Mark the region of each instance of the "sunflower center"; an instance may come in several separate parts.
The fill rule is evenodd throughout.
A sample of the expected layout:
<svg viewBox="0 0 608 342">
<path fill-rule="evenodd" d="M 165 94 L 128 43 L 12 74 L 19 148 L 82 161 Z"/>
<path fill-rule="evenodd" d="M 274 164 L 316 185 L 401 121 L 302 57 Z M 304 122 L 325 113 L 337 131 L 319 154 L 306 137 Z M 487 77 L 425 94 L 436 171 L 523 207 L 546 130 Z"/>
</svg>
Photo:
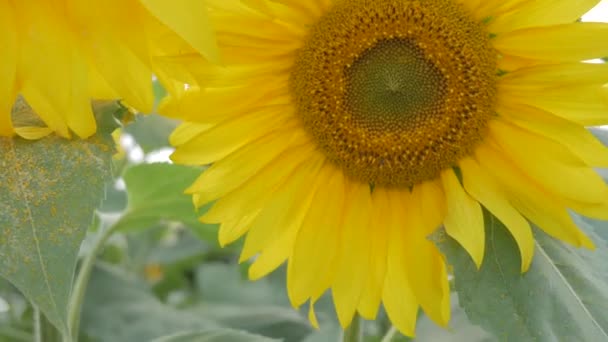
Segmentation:
<svg viewBox="0 0 608 342">
<path fill-rule="evenodd" d="M 407 187 L 437 177 L 442 170 L 457 165 L 458 160 L 470 154 L 485 135 L 487 124 L 494 112 L 495 94 L 496 54 L 481 23 L 474 21 L 462 6 L 451 0 L 342 0 L 335 3 L 311 29 L 303 47 L 298 51 L 290 80 L 290 89 L 297 111 L 307 130 L 327 157 L 355 179 L 377 185 L 392 187 Z"/>
<path fill-rule="evenodd" d="M 390 130 L 404 125 L 420 116 L 421 110 L 432 109 L 428 114 L 437 109 L 438 104 L 444 95 L 445 82 L 441 73 L 434 65 L 424 58 L 423 52 L 419 50 L 411 40 L 394 38 L 377 42 L 373 47 L 363 52 L 345 72 L 346 89 L 345 96 L 345 104 L 352 114 L 355 121 L 371 129 L 384 130 Z"/>
</svg>

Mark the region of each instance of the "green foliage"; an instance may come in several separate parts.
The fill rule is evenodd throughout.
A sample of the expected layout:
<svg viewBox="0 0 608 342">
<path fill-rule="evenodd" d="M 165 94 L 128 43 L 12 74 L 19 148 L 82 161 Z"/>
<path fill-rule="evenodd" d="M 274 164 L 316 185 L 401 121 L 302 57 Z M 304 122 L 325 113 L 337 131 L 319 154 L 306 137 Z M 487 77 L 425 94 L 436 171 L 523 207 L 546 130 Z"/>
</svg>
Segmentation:
<svg viewBox="0 0 608 342">
<path fill-rule="evenodd" d="M 92 222 L 93 212 L 98 206 L 103 196 L 104 183 L 110 178 L 111 157 L 113 150 L 111 137 L 107 136 L 94 136 L 87 140 L 67 140 L 52 136 L 36 141 L 28 141 L 16 138 L 0 138 L 0 167 L 3 171 L 0 177 L 0 230 L 0 274 L 22 291 L 24 295 L 36 305 L 60 331 L 65 332 L 67 308 L 78 251 L 87 229 Z"/>
<path fill-rule="evenodd" d="M 128 197 L 128 207 L 116 225 L 119 226 L 118 230 L 131 230 L 147 228 L 161 221 L 179 221 L 189 226 L 197 234 L 209 241 L 215 241 L 216 226 L 203 224 L 198 221 L 198 215 L 192 204 L 191 196 L 182 193 L 201 173 L 200 169 L 184 166 L 158 163 L 156 164 L 145 164 L 137 165 L 127 169 L 123 177 L 127 187 Z"/>
<path fill-rule="evenodd" d="M 241 331 L 226 329 L 210 329 L 205 331 L 180 333 L 175 335 L 163 337 L 155 340 L 152 342 L 224 342 L 228 341 L 235 342 L 263 342 L 282 341 L 280 340 L 272 339 L 257 335 L 248 334 Z"/>
<path fill-rule="evenodd" d="M 548 236 L 540 230 L 535 230 L 536 244 L 535 256 L 529 271 L 522 276 L 520 272 L 520 262 L 517 245 L 506 229 L 497 219 L 486 213 L 486 254 L 481 269 L 477 272 L 472 261 L 465 251 L 453 240 L 448 238 L 441 246 L 454 268 L 456 289 L 462 305 L 472 322 L 480 325 L 501 341 L 608 341 L 608 319 L 606 303 L 608 303 L 608 253 L 606 242 L 597 235 L 589 224 L 580 225 L 596 242 L 598 249 L 593 251 L 574 248 Z"/>
</svg>

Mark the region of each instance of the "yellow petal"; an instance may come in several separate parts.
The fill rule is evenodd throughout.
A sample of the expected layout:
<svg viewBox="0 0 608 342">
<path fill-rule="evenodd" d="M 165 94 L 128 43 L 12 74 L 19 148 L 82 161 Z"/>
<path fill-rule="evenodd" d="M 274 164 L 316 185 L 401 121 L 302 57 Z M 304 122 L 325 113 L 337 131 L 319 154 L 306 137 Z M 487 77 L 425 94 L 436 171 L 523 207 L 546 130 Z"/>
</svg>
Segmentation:
<svg viewBox="0 0 608 342">
<path fill-rule="evenodd" d="M 468 253 L 472 258 L 478 269 L 483 261 L 485 246 L 485 234 L 483 214 L 479 203 L 472 198 L 464 191 L 452 169 L 442 172 L 441 177 L 447 201 L 447 214 L 444 223 L 446 232 L 460 244 Z"/>
<path fill-rule="evenodd" d="M 220 61 L 219 50 L 217 46 L 214 30 L 208 16 L 206 2 L 199 0 L 180 0 L 174 2 L 163 0 L 140 0 L 147 9 L 163 23 L 174 31 L 200 53 L 212 62 L 217 63 Z"/>
<path fill-rule="evenodd" d="M 601 86 L 608 83 L 608 64 L 604 63 L 559 63 L 561 64 L 541 65 L 533 66 L 512 71 L 501 77 L 499 81 L 499 89 L 519 89 L 524 92 L 531 89 L 535 89 L 543 90 L 549 88 L 564 86 L 583 85 L 589 86 L 594 85 Z"/>
<path fill-rule="evenodd" d="M 169 142 L 174 146 L 179 146 L 184 144 L 200 134 L 207 131 L 215 125 L 211 124 L 207 124 L 197 123 L 185 122 L 176 127 L 171 134 L 169 138 Z"/>
<path fill-rule="evenodd" d="M 342 242 L 337 260 L 337 268 L 335 280 L 332 289 L 332 295 L 340 324 L 344 328 L 349 326 L 357 308 L 367 277 L 363 265 L 369 261 L 369 239 L 371 207 L 371 198 L 370 189 L 368 184 L 352 182 L 349 186 L 349 192 L 347 196 L 349 204 L 346 209 L 345 216 L 340 238 Z"/>
<path fill-rule="evenodd" d="M 387 250 L 389 235 L 388 223 L 391 212 L 389 205 L 389 200 L 387 192 L 380 188 L 376 188 L 372 194 L 371 223 L 367 230 L 369 255 L 369 260 L 362 265 L 363 272 L 366 276 L 365 286 L 360 299 L 357 309 L 361 316 L 367 319 L 375 319 L 382 297 L 387 265 Z"/>
<path fill-rule="evenodd" d="M 443 258 L 432 242 L 427 239 L 427 232 L 432 231 L 436 228 L 437 220 L 442 218 L 433 213 L 434 218 L 423 217 L 422 202 L 423 194 L 419 186 L 415 186 L 412 193 L 401 196 L 404 210 L 404 222 L 402 227 L 406 232 L 405 236 L 404 249 L 408 277 L 410 286 L 418 302 L 428 316 L 439 325 L 446 327 L 450 317 L 450 294 L 447 271 Z M 434 199 L 437 207 L 445 200 L 442 193 L 439 197 Z M 433 221 L 431 226 L 427 225 Z"/>
<path fill-rule="evenodd" d="M 259 211 L 254 211 L 247 214 L 232 220 L 227 220 L 221 223 L 220 228 L 218 232 L 218 240 L 221 247 L 224 247 L 229 244 L 235 241 L 245 234 L 250 228 L 251 224 L 256 217 L 259 213 Z"/>
<path fill-rule="evenodd" d="M 508 199 L 496 184 L 480 167 L 475 160 L 469 158 L 460 161 L 460 167 L 462 171 L 465 190 L 485 207 L 502 222 L 511 233 L 518 245 L 520 251 L 521 261 L 521 272 L 526 272 L 530 265 L 533 257 L 534 247 L 534 237 L 531 229 L 527 221 L 522 217 L 518 211 L 513 208 Z"/>
<path fill-rule="evenodd" d="M 511 88 L 501 87 L 498 96 L 500 103 L 517 103 L 524 104 L 539 108 L 571 121 L 587 126 L 596 125 L 603 125 L 608 123 L 608 98 L 606 98 L 607 89 L 597 85 L 567 85 L 569 86 L 538 88 L 536 89 Z"/>
<path fill-rule="evenodd" d="M 500 120 L 493 120 L 490 125 L 490 132 L 504 154 L 546 189 L 559 196 L 587 203 L 601 203 L 608 194 L 608 189 L 599 175 L 582 161 L 560 144 L 524 130 Z"/>
<path fill-rule="evenodd" d="M 339 247 L 339 226 L 342 222 L 345 194 L 345 180 L 342 171 L 327 163 L 320 177 L 327 179 L 326 184 L 321 186 L 315 195 L 314 199 L 298 233 L 288 273 L 288 283 L 290 300 L 294 306 L 299 306 L 309 298 L 318 297 L 330 286 L 335 271 L 336 251 Z"/>
<path fill-rule="evenodd" d="M 270 132 L 277 129 L 288 130 L 290 126 L 286 125 L 285 121 L 289 118 L 280 111 L 269 109 L 260 112 L 256 112 L 223 122 L 199 134 L 180 146 L 173 154 L 171 158 L 175 162 L 183 164 L 200 165 L 210 164 L 225 157 L 250 142 L 266 135 Z"/>
<path fill-rule="evenodd" d="M 515 104 L 499 103 L 497 110 L 500 115 L 510 122 L 527 130 L 551 139 L 562 144 L 584 161 L 588 165 L 596 167 L 608 167 L 608 149 L 593 136 L 587 129 L 580 125 L 554 115 L 550 113 L 530 106 Z"/>
<path fill-rule="evenodd" d="M 403 201 L 400 200 L 404 192 L 396 192 L 391 191 L 384 196 L 388 196 L 390 216 L 387 221 L 389 237 L 388 244 L 386 273 L 383 288 L 382 300 L 388 316 L 395 327 L 404 334 L 410 336 L 414 336 L 416 321 L 418 310 L 418 304 L 411 287 L 412 285 L 408 274 L 410 270 L 408 268 L 410 262 L 407 258 L 406 250 L 411 247 L 408 243 L 408 238 L 406 234 L 406 229 L 411 227 L 405 227 L 404 217 L 407 213 L 404 212 Z"/>
<path fill-rule="evenodd" d="M 309 165 L 297 171 L 299 173 L 294 176 L 296 182 L 292 188 L 285 187 L 283 192 L 277 196 L 276 202 L 283 201 L 290 205 L 285 211 L 280 213 L 280 220 L 277 220 L 275 226 L 267 227 L 260 225 L 252 228 L 251 233 L 258 234 L 257 230 L 262 229 L 260 232 L 272 231 L 272 235 L 267 235 L 262 243 L 264 249 L 251 266 L 249 270 L 249 277 L 252 279 L 258 279 L 268 274 L 285 261 L 292 254 L 296 238 L 305 216 L 309 211 L 313 196 L 323 179 L 319 177 L 322 161 L 311 160 Z M 293 198 L 298 198 L 298 201 L 293 201 Z"/>
<path fill-rule="evenodd" d="M 499 35 L 493 41 L 494 47 L 504 54 L 527 58 L 560 62 L 572 62 L 604 57 L 608 55 L 608 45 L 597 43 L 608 40 L 608 23 L 574 23 L 543 27 L 538 27 L 519 30 Z"/>
<path fill-rule="evenodd" d="M 15 85 L 18 56 L 17 35 L 17 25 L 14 10 L 11 4 L 4 1 L 0 3 L 0 52 L 0 83 L 0 136 L 10 136 L 14 134 L 11 119 L 11 109 L 16 97 L 16 89 Z"/>
<path fill-rule="evenodd" d="M 288 149 L 294 137 L 294 132 L 286 131 L 280 131 L 269 134 L 265 137 L 240 149 L 223 159 L 215 163 L 209 168 L 187 189 L 187 193 L 198 193 L 201 203 L 206 203 L 219 198 L 232 191 L 238 187 L 258 172 L 275 158 Z"/>
<path fill-rule="evenodd" d="M 136 1 L 107 0 L 102 4 L 92 6 L 89 2 L 70 0 L 69 10 L 76 26 L 86 28 L 77 31 L 79 42 L 88 56 L 94 63 L 98 72 L 103 76 L 109 86 L 129 105 L 144 113 L 150 113 L 153 108 L 154 98 L 152 88 L 152 77 L 150 57 L 149 40 L 142 29 L 146 24 L 143 18 L 146 13 Z M 122 9 L 117 12 L 116 8 Z"/>
<path fill-rule="evenodd" d="M 499 33 L 529 27 L 536 27 L 561 24 L 573 23 L 595 6 L 601 0 L 572 0 L 568 1 L 558 0 L 536 0 L 534 1 L 525 1 L 514 11 L 498 17 L 489 24 L 488 31 L 495 33 Z"/>
<path fill-rule="evenodd" d="M 41 127 L 25 126 L 23 127 L 16 127 L 15 130 L 18 135 L 23 138 L 29 140 L 35 140 L 40 139 L 47 136 L 53 132 L 50 128 L 46 127 Z"/>
<path fill-rule="evenodd" d="M 314 328 L 318 330 L 319 329 L 319 325 L 314 308 L 314 304 L 313 300 L 310 300 L 309 312 L 308 313 L 308 318 L 310 322 L 313 327 Z"/>
<path fill-rule="evenodd" d="M 513 207 L 527 218 L 553 237 L 560 239 L 576 246 L 584 246 L 588 248 L 594 248 L 593 242 L 581 232 L 573 222 L 560 198 L 548 193 L 516 167 L 505 159 L 500 151 L 491 146 L 490 141 L 487 143 L 479 146 L 476 151 L 476 158 L 483 170 L 495 177 Z"/>
<path fill-rule="evenodd" d="M 279 236 L 297 218 L 286 215 L 292 207 L 293 196 L 300 194 L 302 190 L 302 182 L 310 182 L 310 174 L 318 172 L 321 163 L 318 158 L 300 157 L 292 164 L 287 163 L 279 168 L 287 170 L 279 172 L 274 171 L 278 165 L 270 165 L 267 172 L 261 177 L 266 179 L 267 187 L 251 187 L 249 198 L 256 196 L 262 198 L 253 204 L 243 201 L 241 205 L 246 208 L 246 206 L 260 206 L 261 212 L 252 223 L 251 229 L 245 242 L 241 255 L 241 261 L 249 258 L 262 250 Z M 289 150 L 287 155 L 302 152 L 297 150 Z M 310 155 L 305 151 L 304 155 Z M 257 182 L 262 186 L 262 182 Z"/>
</svg>

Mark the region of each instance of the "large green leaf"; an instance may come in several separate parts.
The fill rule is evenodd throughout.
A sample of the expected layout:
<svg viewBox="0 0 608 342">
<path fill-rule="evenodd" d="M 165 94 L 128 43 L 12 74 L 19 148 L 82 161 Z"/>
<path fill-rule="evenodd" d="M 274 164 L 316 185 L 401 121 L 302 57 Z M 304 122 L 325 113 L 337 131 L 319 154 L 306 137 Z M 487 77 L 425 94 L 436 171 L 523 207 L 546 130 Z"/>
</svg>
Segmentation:
<svg viewBox="0 0 608 342">
<path fill-rule="evenodd" d="M 86 230 L 92 222 L 93 213 L 103 197 L 104 184 L 111 174 L 112 141 L 109 135 L 100 135 L 87 140 L 68 140 L 52 136 L 36 141 L 28 141 L 17 138 L 0 138 L 0 211 L 0 273 L 22 291 L 26 297 L 36 305 L 60 331 L 66 332 L 66 321 L 67 307 L 78 251 Z"/>
<path fill-rule="evenodd" d="M 154 164 L 143 164 L 134 166 L 126 170 L 124 176 L 128 194 L 128 208 L 117 224 L 120 230 L 132 230 L 146 228 L 154 225 L 163 220 L 182 222 L 192 229 L 198 236 L 208 241 L 215 243 L 215 239 L 216 225 L 208 225 L 200 223 L 197 218 L 199 216 L 193 206 L 191 196 L 184 194 L 184 190 L 200 175 L 201 169 L 178 165 L 161 163 Z"/>
<path fill-rule="evenodd" d="M 185 332 L 156 339 L 151 342 L 266 342 L 281 341 L 257 335 L 254 335 L 236 330 L 226 329 L 212 329 L 196 332 Z"/>
<path fill-rule="evenodd" d="M 149 341 L 155 338 L 184 331 L 197 331 L 202 329 L 217 328 L 218 324 L 204 317 L 182 310 L 178 310 L 162 303 L 153 295 L 148 285 L 143 281 L 125 273 L 119 269 L 106 265 L 100 264 L 94 271 L 90 280 L 83 309 L 82 320 L 82 330 L 88 337 L 100 342 L 120 342 Z"/>
<path fill-rule="evenodd" d="M 203 317 L 207 317 L 217 322 L 223 326 L 252 333 L 293 342 L 301 341 L 306 337 L 313 332 L 313 330 L 308 320 L 290 307 L 270 306 L 217 305 L 207 305 L 200 309 L 195 311 Z"/>
<path fill-rule="evenodd" d="M 460 301 L 472 322 L 477 323 L 501 341 L 608 341 L 608 262 L 608 251 L 606 242 L 601 239 L 587 226 L 580 225 L 597 243 L 597 251 L 590 251 L 572 247 L 550 237 L 539 230 L 535 231 L 536 243 L 535 256 L 529 272 L 520 276 L 520 261 L 516 243 L 501 223 L 490 215 L 486 215 L 486 254 L 481 269 L 477 271 L 469 256 L 454 240 L 447 238 L 440 244 L 454 268 L 456 289 L 460 297 Z"/>
</svg>

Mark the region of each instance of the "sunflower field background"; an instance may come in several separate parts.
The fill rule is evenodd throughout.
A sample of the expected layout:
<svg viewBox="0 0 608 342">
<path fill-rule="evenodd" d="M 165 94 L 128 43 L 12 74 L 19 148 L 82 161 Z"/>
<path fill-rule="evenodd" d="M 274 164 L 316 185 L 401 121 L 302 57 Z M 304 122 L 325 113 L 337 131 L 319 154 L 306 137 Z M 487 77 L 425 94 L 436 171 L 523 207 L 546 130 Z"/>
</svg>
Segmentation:
<svg viewBox="0 0 608 342">
<path fill-rule="evenodd" d="M 63 123 L 39 115 L 39 110 L 63 108 L 40 100 L 37 91 L 53 97 L 53 83 L 11 91 L 17 102 L 10 103 L 12 122 L 0 118 L 0 128 L 5 130 L 0 145 L 0 341 L 71 342 L 188 342 L 257 341 L 316 342 L 349 341 L 365 342 L 548 341 L 608 341 L 608 222 L 590 219 L 571 212 L 574 222 L 597 245 L 594 251 L 570 246 L 534 228 L 535 254 L 529 270 L 521 275 L 519 247 L 502 223 L 485 212 L 485 259 L 479 271 L 468 253 L 442 230 L 432 236 L 448 263 L 451 317 L 448 327 L 440 327 L 420 311 L 414 337 L 402 336 L 381 307 L 376 321 L 355 317 L 349 328 L 342 329 L 329 291 L 316 301 L 314 319 L 306 305 L 294 310 L 287 295 L 285 264 L 263 279 L 248 281 L 248 269 L 253 260 L 239 261 L 244 239 L 221 248 L 218 239 L 219 225 L 202 223 L 199 219 L 212 205 L 195 210 L 191 196 L 184 193 L 206 167 L 184 166 L 170 163 L 170 135 L 178 126 L 179 120 L 157 114 L 166 96 L 180 91 L 173 78 L 192 79 L 180 65 L 181 61 L 169 58 L 167 64 L 133 65 L 125 81 L 145 87 L 145 80 L 151 79 L 149 99 L 138 97 L 135 91 L 123 102 L 107 99 L 126 86 L 118 78 L 108 77 L 109 90 L 92 89 L 86 96 L 95 98 L 90 108 L 91 121 L 80 127 L 68 116 Z M 156 52 L 166 53 L 176 47 L 188 50 L 187 58 L 214 60 L 212 48 L 182 32 L 178 14 L 163 2 L 142 1 L 161 22 L 182 36 L 168 44 L 153 46 Z M 595 137 L 608 147 L 608 129 L 590 128 Z M 608 2 L 603 1 L 592 14 L 607 22 Z M 164 26 L 155 26 L 142 19 L 154 34 L 170 35 Z M 106 44 L 133 42 L 129 36 L 123 41 L 92 35 Z M 0 12 L 0 30 L 12 18 Z M 9 73 L 2 68 L 11 58 L 0 58 L 0 72 Z M 608 183 L 608 170 L 596 170 Z M 0 100 L 0 111 L 6 101 Z"/>
</svg>

